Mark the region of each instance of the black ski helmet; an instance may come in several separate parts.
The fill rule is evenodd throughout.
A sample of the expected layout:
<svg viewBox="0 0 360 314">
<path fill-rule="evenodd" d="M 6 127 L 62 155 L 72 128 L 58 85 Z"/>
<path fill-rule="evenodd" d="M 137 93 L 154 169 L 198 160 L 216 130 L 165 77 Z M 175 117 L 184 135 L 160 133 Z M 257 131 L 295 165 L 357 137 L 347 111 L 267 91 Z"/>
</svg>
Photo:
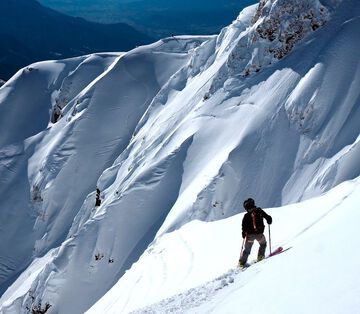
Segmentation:
<svg viewBox="0 0 360 314">
<path fill-rule="evenodd" d="M 249 210 L 255 207 L 255 203 L 254 199 L 250 198 L 248 198 L 248 199 L 244 201 L 243 205 L 246 210 Z"/>
</svg>

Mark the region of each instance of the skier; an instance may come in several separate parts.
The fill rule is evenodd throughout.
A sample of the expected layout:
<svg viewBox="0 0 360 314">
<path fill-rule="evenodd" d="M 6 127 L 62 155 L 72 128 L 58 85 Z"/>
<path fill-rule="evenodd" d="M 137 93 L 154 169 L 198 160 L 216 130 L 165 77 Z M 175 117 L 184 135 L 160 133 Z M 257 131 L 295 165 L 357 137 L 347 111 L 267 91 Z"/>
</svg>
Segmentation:
<svg viewBox="0 0 360 314">
<path fill-rule="evenodd" d="M 60 106 L 58 105 L 56 105 L 56 106 L 53 113 L 53 123 L 56 123 L 62 116 L 62 111 Z"/>
<path fill-rule="evenodd" d="M 101 205 L 100 192 L 100 191 L 97 187 L 96 189 L 96 198 L 95 207 L 97 207 Z"/>
<path fill-rule="evenodd" d="M 239 267 L 246 267 L 247 259 L 251 251 L 252 245 L 256 239 L 260 245 L 257 260 L 259 261 L 264 259 L 267 242 L 263 233 L 265 228 L 263 220 L 264 218 L 270 226 L 272 222 L 272 217 L 266 213 L 260 208 L 255 206 L 255 201 L 251 198 L 244 201 L 243 205 L 247 212 L 244 216 L 242 222 L 242 236 L 245 240 L 245 244 L 244 249 L 239 260 Z"/>
<path fill-rule="evenodd" d="M 175 36 L 174 34 L 171 34 L 172 39 L 173 37 L 179 44 L 179 41 Z"/>
</svg>

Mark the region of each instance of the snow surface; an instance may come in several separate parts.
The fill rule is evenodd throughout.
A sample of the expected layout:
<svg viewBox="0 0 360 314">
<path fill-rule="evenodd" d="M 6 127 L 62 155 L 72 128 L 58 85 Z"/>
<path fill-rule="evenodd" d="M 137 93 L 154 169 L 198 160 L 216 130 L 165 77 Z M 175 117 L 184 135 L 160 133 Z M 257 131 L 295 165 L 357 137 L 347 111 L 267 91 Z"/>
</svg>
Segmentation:
<svg viewBox="0 0 360 314">
<path fill-rule="evenodd" d="M 104 53 L 57 61 L 42 62 L 25 67 L 0 88 L 0 228 L 2 235 L 0 246 L 0 313 L 25 313 L 51 305 L 47 313 L 123 313 L 145 307 L 144 312 L 193 312 L 237 313 L 238 307 L 252 313 L 295 313 L 314 312 L 339 313 L 356 311 L 359 305 L 357 284 L 356 223 L 359 194 L 360 58 L 360 2 L 353 0 L 334 1 L 302 0 L 284 1 L 263 1 L 245 9 L 233 23 L 216 36 L 176 36 L 124 53 Z M 250 195 L 275 218 L 272 228 L 273 246 L 281 245 L 292 249 L 239 273 L 235 269 L 241 244 L 242 201 Z M 95 207 L 95 187 L 101 190 L 101 206 Z"/>
<path fill-rule="evenodd" d="M 255 313 L 357 313 L 360 305 L 359 295 L 360 289 L 357 280 L 360 273 L 358 267 L 360 260 L 359 255 L 355 254 L 352 239 L 357 238 L 358 232 L 357 226 L 360 215 L 357 209 L 360 199 L 360 179 L 342 184 L 320 197 L 296 204 L 266 210 L 274 219 L 271 230 L 273 248 L 279 245 L 284 247 L 285 252 L 254 265 L 244 271 L 235 268 L 242 240 L 239 229 L 243 215 L 239 214 L 224 220 L 208 223 L 194 221 L 160 239 L 148 250 L 125 276 L 88 313 L 123 313 L 164 298 L 169 297 L 158 303 L 134 312 L 135 313 L 236 313 L 240 312 Z M 128 302 L 126 297 L 129 293 L 137 295 L 139 299 Z M 256 258 L 257 249 L 254 245 L 249 260 Z M 208 278 L 217 278 L 209 282 L 203 283 Z M 348 226 L 341 231 L 337 231 L 340 226 Z"/>
</svg>

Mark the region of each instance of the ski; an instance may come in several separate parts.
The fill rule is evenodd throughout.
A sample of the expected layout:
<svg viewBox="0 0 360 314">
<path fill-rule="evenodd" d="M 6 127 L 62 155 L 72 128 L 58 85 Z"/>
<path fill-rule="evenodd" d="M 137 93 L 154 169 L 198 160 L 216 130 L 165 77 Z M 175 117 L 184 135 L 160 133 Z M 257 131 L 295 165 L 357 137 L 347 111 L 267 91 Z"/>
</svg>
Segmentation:
<svg viewBox="0 0 360 314">
<path fill-rule="evenodd" d="M 262 260 L 267 259 L 273 256 L 277 255 L 286 251 L 290 249 L 290 247 L 286 249 L 284 249 L 284 248 L 280 246 L 277 248 L 269 254 L 263 259 L 259 261 L 257 260 L 255 260 L 250 263 L 246 263 L 245 266 L 241 267 L 238 263 L 238 268 L 239 268 L 243 271 L 250 267 L 252 265 L 262 261 Z"/>
</svg>

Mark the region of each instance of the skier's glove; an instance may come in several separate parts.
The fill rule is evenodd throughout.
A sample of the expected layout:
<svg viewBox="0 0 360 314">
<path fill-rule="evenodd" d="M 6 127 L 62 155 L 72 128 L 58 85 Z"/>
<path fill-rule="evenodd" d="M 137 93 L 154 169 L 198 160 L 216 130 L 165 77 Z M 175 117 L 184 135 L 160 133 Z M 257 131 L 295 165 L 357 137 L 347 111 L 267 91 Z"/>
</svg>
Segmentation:
<svg viewBox="0 0 360 314">
<path fill-rule="evenodd" d="M 242 237 L 245 238 L 246 237 L 246 233 L 244 232 L 242 232 Z"/>
<path fill-rule="evenodd" d="M 272 218 L 270 215 L 267 221 L 267 222 L 269 225 L 272 224 Z"/>
</svg>

